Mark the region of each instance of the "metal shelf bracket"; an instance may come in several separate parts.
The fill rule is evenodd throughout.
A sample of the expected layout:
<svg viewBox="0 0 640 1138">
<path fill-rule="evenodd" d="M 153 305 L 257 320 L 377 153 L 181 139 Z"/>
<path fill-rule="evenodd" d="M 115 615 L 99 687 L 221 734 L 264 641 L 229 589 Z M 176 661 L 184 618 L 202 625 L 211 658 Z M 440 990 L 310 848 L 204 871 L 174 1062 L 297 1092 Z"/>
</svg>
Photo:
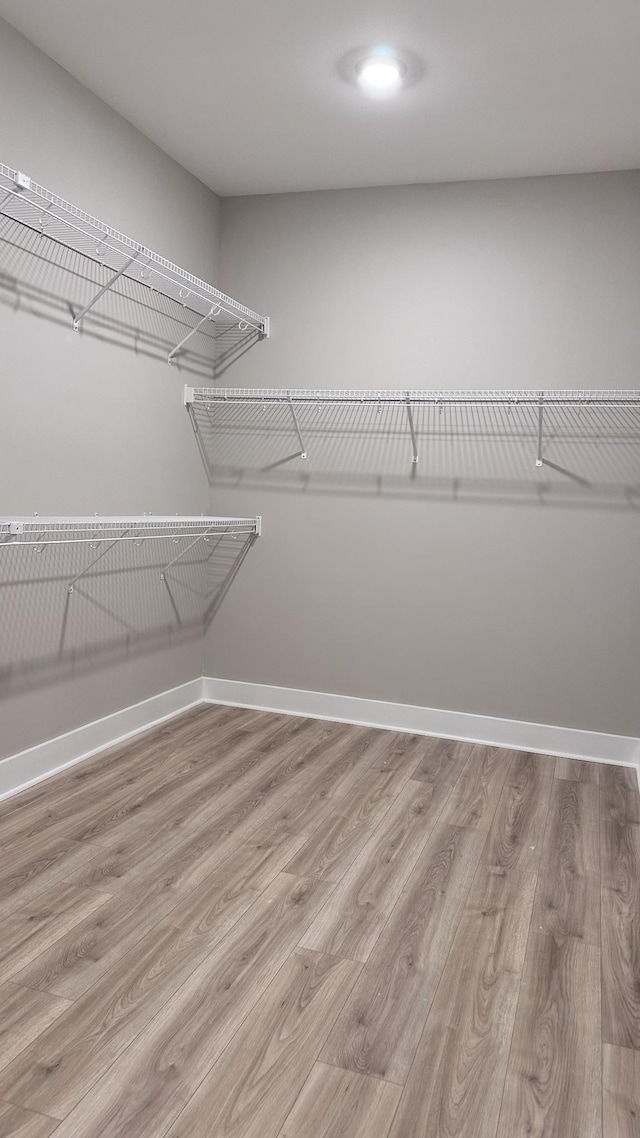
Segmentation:
<svg viewBox="0 0 640 1138">
<path fill-rule="evenodd" d="M 178 554 L 168 563 L 163 567 L 159 578 L 164 581 L 166 571 L 178 562 L 197 544 L 211 535 L 214 531 L 209 529 L 207 532 L 198 536 L 192 541 Z"/>
<path fill-rule="evenodd" d="M 183 338 L 168 354 L 167 358 L 167 362 L 171 364 L 179 352 L 188 341 L 201 327 L 206 322 L 214 319 L 221 311 L 221 306 L 213 306 L 208 314 L 201 318 L 197 323 Z"/>
<path fill-rule="evenodd" d="M 418 464 L 418 455 L 417 442 L 412 408 L 411 404 L 410 393 L 407 391 L 406 402 L 407 413 L 411 437 L 413 455 L 412 456 L 412 464 Z"/>
<path fill-rule="evenodd" d="M 544 397 L 542 392 L 540 392 L 538 407 L 538 434 L 537 455 L 535 463 L 536 467 L 541 468 L 543 465 L 543 458 L 542 454 L 543 446 L 543 427 L 544 405 Z"/>
<path fill-rule="evenodd" d="M 290 395 L 289 402 L 289 406 L 298 440 L 300 447 L 300 452 L 298 456 L 303 459 L 307 459 L 308 455 L 301 433 L 299 424 L 292 398 Z"/>
<path fill-rule="evenodd" d="M 95 558 L 78 574 L 69 582 L 67 589 L 68 594 L 72 594 L 74 590 L 74 585 L 83 577 L 88 573 L 91 568 L 105 557 L 115 545 L 127 535 L 131 531 L 127 528 L 123 533 L 116 538 Z"/>
<path fill-rule="evenodd" d="M 94 306 L 113 286 L 126 272 L 137 258 L 138 254 L 136 254 L 124 264 L 98 292 L 73 320 L 73 330 L 78 331 L 81 322 L 87 314 Z"/>
</svg>

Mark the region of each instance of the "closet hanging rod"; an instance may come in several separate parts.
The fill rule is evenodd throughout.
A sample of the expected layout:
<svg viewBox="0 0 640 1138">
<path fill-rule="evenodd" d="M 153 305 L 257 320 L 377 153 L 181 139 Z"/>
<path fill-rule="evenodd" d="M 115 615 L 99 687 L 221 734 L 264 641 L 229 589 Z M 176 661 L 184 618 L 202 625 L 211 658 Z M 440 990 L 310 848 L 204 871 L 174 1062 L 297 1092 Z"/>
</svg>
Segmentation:
<svg viewBox="0 0 640 1138">
<path fill-rule="evenodd" d="M 102 222 L 33 181 L 29 176 L 0 163 L 0 214 L 12 219 L 109 269 L 114 274 L 90 302 L 74 318 L 74 329 L 78 328 L 82 319 L 102 295 L 123 276 L 173 300 L 202 317 L 214 320 L 219 316 L 231 317 L 242 331 L 253 329 L 261 340 L 269 336 L 269 319 L 261 315 L 141 244 Z"/>
<path fill-rule="evenodd" d="M 218 516 L 95 516 L 83 517 L 11 516 L 0 518 L 0 548 L 76 544 L 96 544 L 106 540 L 114 542 L 135 542 L 159 540 L 205 539 L 215 534 L 241 534 L 261 536 L 261 517 L 242 518 Z"/>
<path fill-rule="evenodd" d="M 241 404 L 342 404 L 404 405 L 447 406 L 526 406 L 539 407 L 542 402 L 546 406 L 585 408 L 590 406 L 605 407 L 640 407 L 640 390 L 573 389 L 557 390 L 502 389 L 486 390 L 415 390 L 275 389 L 207 388 L 186 386 L 184 396 L 185 406 L 197 404 L 204 405 L 223 402 Z"/>
</svg>

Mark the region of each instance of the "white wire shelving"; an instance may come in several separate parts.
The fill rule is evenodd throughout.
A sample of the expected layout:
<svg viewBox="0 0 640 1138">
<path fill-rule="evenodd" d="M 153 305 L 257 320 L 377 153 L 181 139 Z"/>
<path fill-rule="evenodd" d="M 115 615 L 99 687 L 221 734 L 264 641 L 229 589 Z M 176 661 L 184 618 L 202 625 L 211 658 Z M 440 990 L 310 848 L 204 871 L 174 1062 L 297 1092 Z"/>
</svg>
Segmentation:
<svg viewBox="0 0 640 1138">
<path fill-rule="evenodd" d="M 0 214 L 86 257 L 104 269 L 105 281 L 92 298 L 73 317 L 73 328 L 78 330 L 87 314 L 123 277 L 175 303 L 195 315 L 197 321 L 168 353 L 168 362 L 173 362 L 185 348 L 188 341 L 209 322 L 229 325 L 244 334 L 254 333 L 260 340 L 269 336 L 269 320 L 231 297 L 38 184 L 27 175 L 0 163 Z"/>
<path fill-rule="evenodd" d="M 33 516 L 0 516 L 0 545 L 36 545 L 68 543 L 90 543 L 107 539 L 136 541 L 166 538 L 204 537 L 220 531 L 260 535 L 261 517 L 242 518 L 219 516 L 158 516 L 154 515 L 132 516 Z"/>
<path fill-rule="evenodd" d="M 266 439 L 272 446 L 288 437 L 295 451 L 271 462 L 263 456 L 262 471 L 296 460 L 316 459 L 316 466 L 339 466 L 339 448 L 350 447 L 351 466 L 368 458 L 364 448 L 367 438 L 374 448 L 368 456 L 371 467 L 378 458 L 397 473 L 410 458 L 414 470 L 419 462 L 432 472 L 455 473 L 458 469 L 491 468 L 490 454 L 509 447 L 509 468 L 523 476 L 528 464 L 586 484 L 592 476 L 596 451 L 602 468 L 605 457 L 610 471 L 623 469 L 613 451 L 625 448 L 625 467 L 630 468 L 640 455 L 640 390 L 576 389 L 517 390 L 265 389 L 185 387 L 184 401 L 196 430 L 216 450 L 217 462 L 237 463 L 238 447 L 244 443 L 253 454 L 266 456 Z M 486 443 L 484 462 L 478 464 L 478 449 Z M 572 466 L 564 466 L 561 445 Z"/>
<path fill-rule="evenodd" d="M 184 516 L 145 516 L 13 516 L 0 518 L 0 594 L 2 598 L 0 629 L 0 679 L 4 685 L 30 683 L 35 675 L 77 674 L 78 668 L 120 658 L 186 637 L 200 636 L 214 617 L 260 533 L 260 517 Z"/>
<path fill-rule="evenodd" d="M 242 403 L 268 403 L 325 404 L 341 405 L 348 404 L 406 404 L 408 398 L 412 403 L 434 406 L 490 405 L 494 406 L 537 405 L 541 401 L 546 405 L 583 407 L 593 405 L 619 406 L 626 405 L 640 406 L 640 390 L 592 389 L 477 389 L 471 390 L 401 389 L 284 389 L 197 387 L 187 385 L 185 389 L 185 403 L 211 403 L 215 401 Z"/>
<path fill-rule="evenodd" d="M 171 542 L 179 547 L 162 567 L 161 579 L 166 570 L 175 565 L 200 542 L 206 543 L 224 535 L 241 536 L 252 539 L 261 535 L 261 517 L 244 518 L 216 516 L 127 516 L 113 517 L 96 515 L 83 517 L 23 516 L 0 517 L 0 550 L 12 548 L 30 548 L 42 553 L 47 547 L 75 545 L 86 546 L 97 554 L 68 584 L 68 591 L 116 546 L 129 543 L 139 546 L 146 542 Z"/>
</svg>

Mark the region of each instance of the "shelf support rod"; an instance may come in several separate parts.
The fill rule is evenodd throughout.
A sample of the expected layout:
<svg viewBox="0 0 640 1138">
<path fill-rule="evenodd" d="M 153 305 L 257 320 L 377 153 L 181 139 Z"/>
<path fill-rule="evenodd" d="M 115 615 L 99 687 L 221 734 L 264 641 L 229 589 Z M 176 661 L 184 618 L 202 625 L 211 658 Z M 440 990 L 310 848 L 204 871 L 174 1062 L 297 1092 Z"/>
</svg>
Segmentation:
<svg viewBox="0 0 640 1138">
<path fill-rule="evenodd" d="M 296 433 L 300 447 L 300 453 L 299 457 L 303 459 L 307 459 L 307 452 L 301 433 L 292 398 L 293 397 L 289 396 L 289 405 Z"/>
<path fill-rule="evenodd" d="M 116 544 L 120 541 L 131 531 L 129 527 L 113 541 L 109 544 L 105 550 L 97 556 L 97 557 L 69 582 L 67 589 L 68 593 L 72 594 L 74 590 L 74 585 L 83 577 L 87 574 L 92 567 L 105 557 Z"/>
<path fill-rule="evenodd" d="M 543 466 L 543 458 L 542 454 L 543 444 L 543 426 L 544 400 L 543 393 L 540 391 L 538 405 L 538 432 L 537 455 L 535 465 L 539 468 Z"/>
<path fill-rule="evenodd" d="M 213 319 L 214 315 L 218 315 L 221 310 L 219 306 L 213 306 L 208 314 L 203 317 L 168 354 L 167 362 L 171 363 L 187 341 L 196 333 L 205 322 Z"/>
<path fill-rule="evenodd" d="M 209 536 L 215 531 L 209 530 L 204 534 L 200 534 L 192 541 L 178 554 L 168 563 L 163 568 L 160 575 L 161 580 L 165 580 L 165 572 L 179 561 L 192 548 L 200 541 Z M 230 532 L 230 527 L 226 527 L 222 534 Z"/>
<path fill-rule="evenodd" d="M 102 297 L 117 281 L 127 270 L 137 258 L 137 253 L 126 262 L 121 268 L 99 291 L 95 296 L 73 320 L 73 327 L 74 331 L 78 331 L 81 322 L 86 315 Z"/>
<path fill-rule="evenodd" d="M 413 454 L 412 459 L 413 464 L 418 464 L 418 449 L 413 416 L 413 412 L 409 392 L 407 392 L 406 399 L 406 405 L 412 445 Z"/>
</svg>

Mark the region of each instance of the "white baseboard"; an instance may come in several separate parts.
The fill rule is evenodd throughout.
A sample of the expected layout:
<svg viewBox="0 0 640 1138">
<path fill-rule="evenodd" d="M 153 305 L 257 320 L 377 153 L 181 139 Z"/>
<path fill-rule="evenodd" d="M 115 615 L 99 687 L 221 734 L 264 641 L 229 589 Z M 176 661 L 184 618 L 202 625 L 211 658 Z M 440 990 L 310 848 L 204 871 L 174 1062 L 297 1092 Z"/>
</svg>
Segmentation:
<svg viewBox="0 0 640 1138">
<path fill-rule="evenodd" d="M 28 787 L 160 723 L 202 702 L 220 703 L 273 712 L 346 722 L 368 726 L 574 758 L 635 767 L 640 781 L 640 738 L 629 737 L 375 700 L 208 677 L 200 677 L 0 761 L 0 801 Z"/>
<path fill-rule="evenodd" d="M 178 714 L 203 701 L 203 678 L 199 678 L 164 692 L 52 739 L 6 758 L 0 762 L 0 801 L 89 757 L 106 748 L 111 747 Z"/>
<path fill-rule="evenodd" d="M 210 702 L 230 704 L 256 709 L 351 723 L 553 755 L 634 767 L 640 776 L 640 738 L 588 731 L 382 701 L 209 677 L 203 677 L 203 697 Z"/>
</svg>

